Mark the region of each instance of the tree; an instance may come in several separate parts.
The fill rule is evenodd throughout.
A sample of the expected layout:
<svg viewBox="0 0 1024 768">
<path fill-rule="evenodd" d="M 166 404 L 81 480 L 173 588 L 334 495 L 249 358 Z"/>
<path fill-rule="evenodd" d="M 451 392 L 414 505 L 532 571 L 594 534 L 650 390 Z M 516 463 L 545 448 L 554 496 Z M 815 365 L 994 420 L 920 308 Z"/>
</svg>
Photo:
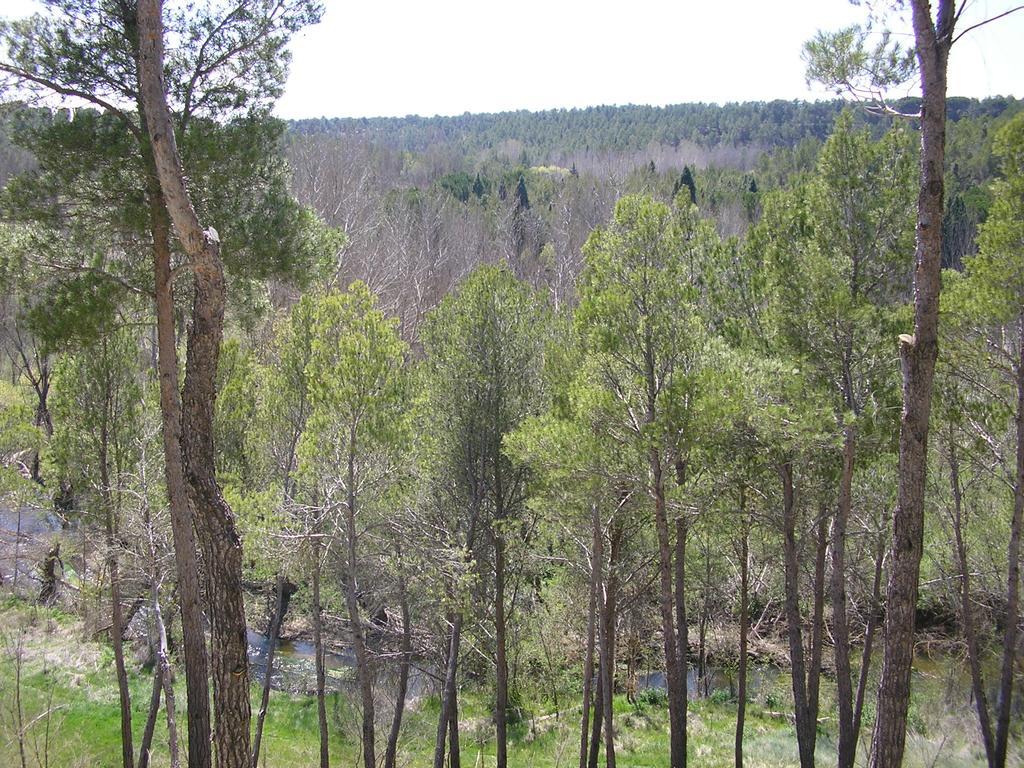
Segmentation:
<svg viewBox="0 0 1024 768">
<path fill-rule="evenodd" d="M 872 142 L 866 131 L 852 128 L 852 115 L 844 113 L 821 153 L 816 174 L 805 187 L 797 189 L 788 207 L 776 199 L 768 216 L 778 306 L 774 313 L 788 357 L 801 362 L 833 407 L 835 440 L 843 447 L 827 472 L 838 475 L 832 530 L 830 587 L 839 716 L 839 766 L 853 768 L 861 713 L 855 708 L 847 595 L 847 541 L 854 501 L 854 483 L 859 443 L 885 431 L 877 427 L 886 420 L 891 379 L 885 351 L 884 335 L 904 301 L 901 279 L 906 273 L 911 229 L 913 170 L 903 131 L 893 130 L 881 142 Z M 884 442 L 867 450 L 870 455 L 884 450 Z M 862 670 L 871 660 L 862 659 Z M 863 702 L 863 690 L 855 698 Z"/>
<path fill-rule="evenodd" d="M 189 764 L 201 768 L 210 764 L 206 651 L 203 640 L 198 572 L 189 504 L 198 506 L 197 527 L 207 555 L 220 548 L 228 560 L 207 560 L 225 566 L 226 581 L 210 580 L 230 598 L 214 627 L 214 678 L 219 718 L 227 718 L 217 730 L 218 760 L 222 766 L 248 763 L 248 708 L 244 624 L 236 565 L 241 555 L 229 509 L 223 504 L 213 476 L 212 414 L 223 307 L 223 277 L 217 238 L 206 236 L 191 209 L 174 143 L 176 129 L 192 152 L 193 181 L 206 178 L 225 157 L 208 140 L 219 133 L 222 147 L 232 148 L 235 173 L 220 174 L 203 201 L 211 212 L 238 204 L 236 197 L 259 203 L 245 216 L 225 227 L 225 254 L 241 255 L 247 243 L 270 247 L 251 263 L 268 274 L 294 262 L 279 257 L 295 245 L 300 253 L 313 243 L 296 234 L 285 211 L 300 213 L 289 201 L 281 173 L 263 161 L 275 133 L 260 117 L 281 89 L 285 72 L 281 59 L 290 33 L 319 17 L 320 7 L 314 2 L 275 3 L 253 0 L 228 11 L 218 7 L 167 16 L 182 45 L 164 73 L 162 51 L 162 4 L 110 4 L 97 0 L 84 4 L 62 0 L 49 5 L 48 14 L 2 25 L 4 85 L 32 94 L 41 93 L 82 100 L 100 111 L 98 119 L 74 124 L 75 129 L 101 130 L 104 137 L 80 146 L 103 148 L 82 166 L 66 163 L 67 172 L 95 172 L 100 178 L 129 180 L 128 189 L 116 189 L 101 212 L 114 230 L 129 234 L 126 256 L 152 254 L 153 278 L 141 291 L 155 298 L 167 484 L 175 542 L 185 650 L 189 721 Z M 196 296 L 184 395 L 179 395 L 174 308 L 171 231 L 172 214 L 185 248 Z M 79 263 L 70 264 L 71 273 L 89 273 L 125 286 L 116 269 Z M 217 121 L 236 117 L 233 146 Z M 123 176 L 104 175 L 110 160 L 131 170 Z M 268 222 L 285 238 L 266 238 Z M 177 112 L 172 123 L 165 85 Z M 94 186 L 66 185 L 65 190 L 92 190 Z M 149 112 L 146 128 L 140 113 Z M 142 25 L 150 36 L 139 38 Z"/>
<path fill-rule="evenodd" d="M 503 450 L 503 440 L 540 406 L 545 321 L 540 304 L 530 289 L 503 269 L 482 266 L 433 312 L 425 329 L 427 408 L 433 440 L 431 469 L 440 475 L 436 503 L 448 512 L 468 510 L 468 519 L 460 524 L 466 538 L 457 545 L 468 559 L 480 551 L 480 538 L 487 537 L 493 556 L 493 575 L 495 695 L 494 717 L 497 733 L 497 761 L 502 768 L 507 764 L 507 723 L 510 684 L 507 654 L 509 614 L 515 609 L 509 602 L 508 539 L 519 517 L 525 512 L 526 476 L 524 467 L 510 460 Z M 445 733 L 453 719 L 456 703 L 454 697 L 462 618 L 461 608 L 455 607 L 452 619 L 451 642 L 434 759 L 435 768 L 443 758 Z"/>
<path fill-rule="evenodd" d="M 902 763 L 909 703 L 915 617 L 923 543 L 924 511 L 929 423 L 935 366 L 938 353 L 938 321 L 943 235 L 947 67 L 956 25 L 965 5 L 958 10 L 954 0 L 938 0 L 934 15 L 930 0 L 909 0 L 921 90 L 921 147 L 914 282 L 914 333 L 899 335 L 899 346 L 903 377 L 903 405 L 899 443 L 899 484 L 886 603 L 883 666 L 879 687 L 871 754 L 872 768 L 894 768 Z M 839 88 L 880 97 L 889 86 L 909 77 L 910 57 L 886 38 L 869 50 L 866 34 L 856 28 L 829 35 L 822 34 L 808 46 L 809 76 Z"/>
<path fill-rule="evenodd" d="M 137 349 L 131 336 L 122 330 L 107 333 L 95 345 L 63 358 L 56 374 L 54 413 L 57 417 L 58 430 L 54 436 L 53 449 L 55 462 L 78 489 L 80 503 L 93 510 L 105 529 L 105 557 L 110 583 L 111 616 L 110 637 L 113 646 L 121 714 L 122 765 L 126 768 L 134 767 L 131 704 L 123 643 L 125 624 L 123 615 L 119 556 L 123 523 L 122 519 L 128 474 L 137 460 L 135 435 L 139 429 L 138 415 L 141 393 L 135 374 Z"/>
<path fill-rule="evenodd" d="M 300 475 L 320 489 L 319 500 L 330 520 L 339 506 L 344 510 L 344 538 L 346 543 L 345 596 L 362 706 L 361 744 L 365 768 L 376 768 L 374 709 L 371 666 L 359 601 L 361 590 L 356 576 L 365 570 L 360 558 L 358 519 L 365 530 L 367 514 L 381 513 L 398 478 L 407 435 L 403 362 L 406 348 L 397 336 L 395 319 L 386 318 L 376 306 L 376 299 L 363 284 L 353 284 L 346 293 L 326 296 L 316 303 L 313 318 L 311 357 L 306 371 L 310 385 L 310 417 L 300 445 Z"/>
<path fill-rule="evenodd" d="M 967 391 L 988 379 L 990 405 L 971 404 L 972 396 L 956 392 L 959 387 L 947 385 L 946 408 L 951 433 L 948 443 L 954 510 L 954 525 L 961 578 L 961 604 L 980 728 L 989 766 L 994 768 L 1006 765 L 1019 618 L 1020 549 L 1024 526 L 1024 258 L 1024 116 L 1019 115 L 1002 129 L 996 139 L 996 153 L 1002 157 L 1003 179 L 994 185 L 995 198 L 986 222 L 981 227 L 978 255 L 966 259 L 963 277 L 949 274 L 950 288 L 944 299 L 944 311 L 950 323 L 949 340 L 957 359 L 950 367 Z M 970 574 L 964 535 L 962 495 L 954 430 L 960 422 L 970 425 L 984 444 L 996 447 L 991 458 L 1003 466 L 1002 473 L 1012 491 L 1012 511 L 1008 537 L 1005 611 L 997 701 L 992 713 L 982 675 L 970 587 Z M 1012 433 L 1013 437 L 1005 458 L 992 434 Z M 1012 421 L 1012 430 L 1004 423 Z"/>
<path fill-rule="evenodd" d="M 718 244 L 712 225 L 699 219 L 695 207 L 687 205 L 675 211 L 647 197 L 620 198 L 609 226 L 594 231 L 585 248 L 586 266 L 582 277 L 576 321 L 587 352 L 594 355 L 600 384 L 617 399 L 620 440 L 648 464 L 647 492 L 653 501 L 658 545 L 659 596 L 670 715 L 671 765 L 675 768 L 686 765 L 686 687 L 685 556 L 686 524 L 683 515 L 675 519 L 675 549 L 673 553 L 667 493 L 673 469 L 681 486 L 693 438 L 690 428 L 706 341 L 699 310 L 701 295 L 698 277 Z"/>
</svg>

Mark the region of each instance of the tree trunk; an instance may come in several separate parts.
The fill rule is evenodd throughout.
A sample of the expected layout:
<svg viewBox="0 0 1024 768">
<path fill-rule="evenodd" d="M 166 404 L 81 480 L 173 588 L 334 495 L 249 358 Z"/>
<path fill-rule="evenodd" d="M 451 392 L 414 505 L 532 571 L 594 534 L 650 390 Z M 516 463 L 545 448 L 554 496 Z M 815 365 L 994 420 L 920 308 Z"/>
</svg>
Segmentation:
<svg viewBox="0 0 1024 768">
<path fill-rule="evenodd" d="M 856 750 L 856 736 L 854 732 L 853 693 L 847 608 L 845 554 L 847 530 L 852 500 L 852 483 L 855 462 L 856 440 L 855 427 L 848 424 L 844 429 L 844 437 L 837 509 L 833 525 L 832 548 L 831 595 L 833 628 L 832 632 L 836 679 L 839 734 L 837 748 L 837 768 L 853 768 Z"/>
<path fill-rule="evenodd" d="M 354 427 L 350 431 L 347 479 L 348 489 L 346 508 L 347 557 L 346 590 L 346 601 L 356 662 L 356 673 L 361 699 L 361 732 L 364 768 L 376 768 L 375 747 L 375 714 L 369 656 L 364 633 L 358 601 L 358 588 L 356 576 L 358 567 L 357 552 L 355 470 L 356 437 Z"/>
<path fill-rule="evenodd" d="M 449 721 L 456 717 L 457 697 L 456 691 L 458 658 L 461 638 L 462 617 L 460 612 L 453 617 L 448 653 L 445 678 L 441 701 L 441 708 L 436 735 L 433 768 L 444 768 L 445 741 L 449 730 Z M 456 749 L 454 743 L 451 748 Z"/>
<path fill-rule="evenodd" d="M 321 568 L 319 539 L 314 536 L 311 545 L 313 565 L 312 580 L 312 604 L 311 609 L 315 651 L 316 681 L 318 715 L 320 768 L 329 768 L 329 738 L 325 696 L 326 676 L 321 614 L 321 605 L 320 584 Z"/>
<path fill-rule="evenodd" d="M 938 321 L 944 204 L 943 180 L 945 149 L 947 63 L 956 18 L 954 0 L 938 0 L 937 23 L 932 21 L 930 0 L 910 0 L 922 91 L 921 128 L 921 169 L 914 282 L 914 335 L 899 337 L 903 377 L 903 405 L 899 443 L 899 476 L 889 580 L 887 585 L 883 667 L 879 686 L 870 765 L 874 768 L 897 768 L 902 764 L 909 704 L 915 616 L 923 538 L 928 433 L 935 364 L 938 352 Z"/>
<path fill-rule="evenodd" d="M 590 753 L 588 759 L 588 768 L 597 768 L 600 756 L 600 749 L 603 735 L 604 707 L 603 658 L 600 640 L 600 625 L 603 614 L 603 594 L 604 586 L 600 582 L 598 588 L 598 610 L 599 616 L 597 634 L 597 652 L 598 658 L 597 681 L 594 696 L 594 714 L 590 739 Z"/>
<path fill-rule="evenodd" d="M 597 504 L 592 504 L 592 537 L 591 570 L 586 645 L 583 669 L 581 731 L 579 768 L 587 768 L 589 755 L 588 744 L 588 736 L 592 695 L 596 625 L 597 595 L 600 582 L 600 565 L 597 560 L 597 553 L 600 546 L 601 530 L 600 517 Z"/>
<path fill-rule="evenodd" d="M 134 768 L 134 752 L 131 719 L 131 701 L 123 649 L 123 620 L 120 589 L 119 566 L 117 554 L 118 541 L 116 513 L 108 467 L 109 425 L 111 393 L 108 385 L 105 392 L 104 409 L 101 421 L 99 451 L 100 493 L 105 511 L 106 545 L 105 557 L 110 580 L 111 592 L 111 627 L 110 634 L 113 647 L 119 696 L 121 730 L 122 762 L 123 768 Z"/>
<path fill-rule="evenodd" d="M 872 586 L 872 598 L 870 610 L 866 626 L 854 710 L 853 737 L 856 743 L 860 737 L 863 711 L 866 694 L 874 642 L 881 605 L 881 589 L 884 554 L 884 539 L 880 538 L 875 552 L 875 567 Z"/>
<path fill-rule="evenodd" d="M 506 569 L 505 558 L 505 538 L 501 526 L 505 517 L 501 483 L 500 458 L 495 458 L 495 528 L 494 532 L 495 592 L 495 627 L 496 665 L 495 708 L 494 717 L 496 729 L 496 768 L 507 768 L 508 673 L 505 592 Z"/>
<path fill-rule="evenodd" d="M 809 717 L 808 722 L 815 725 L 809 731 L 810 750 L 812 757 L 815 751 L 817 730 L 816 726 L 819 710 L 820 681 L 824 646 L 824 628 L 825 572 L 828 543 L 828 521 L 827 508 L 823 504 L 817 522 L 815 567 L 814 571 L 811 637 L 811 656 L 810 667 L 807 671 L 807 701 Z"/>
<path fill-rule="evenodd" d="M 241 580 L 241 542 L 236 532 L 233 513 L 222 497 L 216 479 L 213 429 L 217 366 L 223 331 L 225 292 L 223 268 L 219 253 L 219 237 L 214 229 L 203 230 L 186 189 L 163 82 L 163 49 L 162 0 L 141 0 L 138 4 L 140 96 L 160 185 L 167 208 L 192 267 L 194 292 L 191 326 L 189 330 L 186 374 L 182 399 L 182 454 L 190 501 L 207 568 L 207 597 L 211 610 L 211 654 L 214 695 L 216 755 L 219 768 L 248 768 L 250 759 L 250 706 L 246 630 Z"/>
<path fill-rule="evenodd" d="M 171 225 L 151 143 L 146 142 L 147 137 L 142 140 L 142 151 L 147 173 L 147 201 L 153 251 L 157 349 L 165 476 L 177 572 L 185 664 L 189 768 L 207 768 L 211 765 L 208 661 L 203 625 L 197 551 L 183 463 L 181 436 L 182 423 L 174 310 L 173 279 L 170 242 Z M 139 83 L 144 81 L 142 46 L 137 17 L 125 19 L 125 28 L 136 32 L 133 44 Z M 144 114 L 145 106 L 140 98 L 137 105 L 139 112 Z M 159 6 L 148 10 L 159 19 Z M 159 66 L 154 77 L 161 77 Z"/>
<path fill-rule="evenodd" d="M 689 641 L 686 608 L 686 559 L 688 527 L 685 511 L 680 511 L 675 522 L 676 535 L 675 546 L 675 614 L 677 638 L 677 648 L 680 686 L 679 719 L 683 725 L 680 737 L 680 749 L 685 761 L 687 750 L 687 730 L 686 726 L 688 711 L 688 649 Z M 676 461 L 676 481 L 679 486 L 684 485 L 687 462 L 681 459 Z"/>
<path fill-rule="evenodd" d="M 411 614 L 409 604 L 405 576 L 401 559 L 401 548 L 399 543 L 398 555 L 399 559 L 399 575 L 398 579 L 399 595 L 402 617 L 401 659 L 399 669 L 399 676 L 396 693 L 396 704 L 387 743 L 384 761 L 384 768 L 395 768 L 397 755 L 397 748 L 406 701 L 412 648 Z"/>
<path fill-rule="evenodd" d="M 458 698 L 457 691 L 457 686 L 450 691 L 450 715 L 448 723 L 449 739 L 449 768 L 460 768 L 461 764 L 459 730 Z"/>
<path fill-rule="evenodd" d="M 138 768 L 148 768 L 153 736 L 159 713 L 161 698 L 163 691 L 163 670 L 158 662 L 153 668 L 153 684 L 149 708 L 141 742 L 137 764 Z"/>
<path fill-rule="evenodd" d="M 179 768 L 180 763 L 179 758 L 175 697 L 173 685 L 173 673 L 169 659 L 167 631 L 162 616 L 160 605 L 160 596 L 159 583 L 155 578 L 152 589 L 154 622 L 157 630 L 158 641 L 157 662 L 161 669 L 161 679 L 163 687 L 168 736 L 168 745 L 170 764 L 171 768 Z"/>
<path fill-rule="evenodd" d="M 799 755 L 801 768 L 815 768 L 814 760 L 816 723 L 812 717 L 809 706 L 799 599 L 799 562 L 796 539 L 797 512 L 794 492 L 792 463 L 784 462 L 777 467 L 783 484 L 783 521 L 785 608 L 791 667 L 791 674 Z"/>
<path fill-rule="evenodd" d="M 615 564 L 609 560 L 608 586 L 598 591 L 598 602 L 600 611 L 599 632 L 600 681 L 600 695 L 599 699 L 604 723 L 605 759 L 606 768 L 615 768 L 615 757 L 612 713 L 614 652 L 612 646 L 610 613 L 614 610 L 614 590 L 612 574 Z M 595 559 L 598 564 L 602 563 L 604 558 L 603 536 L 599 536 L 595 541 L 596 546 Z M 593 745 L 595 754 L 590 758 L 596 763 L 597 745 Z"/>
<path fill-rule="evenodd" d="M 749 620 L 748 611 L 748 593 L 749 521 L 746 514 L 746 504 L 745 487 L 741 485 L 740 490 L 741 541 L 740 562 L 741 577 L 740 592 L 740 624 L 737 701 L 738 705 L 735 738 L 735 768 L 743 768 L 743 741 L 745 718 L 747 675 L 747 647 Z"/>
<path fill-rule="evenodd" d="M 655 521 L 658 541 L 659 607 L 661 615 L 670 725 L 670 768 L 684 768 L 686 764 L 684 702 L 686 680 L 679 681 L 680 670 L 674 614 L 675 608 L 673 581 L 672 552 L 666 506 L 663 471 L 661 457 L 655 448 L 649 451 L 649 464 L 651 472 L 650 490 L 655 500 Z"/>
<path fill-rule="evenodd" d="M 997 720 L 995 738 L 995 762 L 997 766 L 1005 765 L 1012 707 L 1014 670 L 1016 658 L 1019 615 L 1020 543 L 1024 521 L 1024 314 L 1018 318 L 1018 358 L 1015 372 L 1017 391 L 1017 402 L 1015 418 L 1016 458 L 1014 486 L 1014 502 L 1010 536 L 1007 549 L 1008 557 L 1007 591 Z"/>
<path fill-rule="evenodd" d="M 45 556 L 41 570 L 42 582 L 39 594 L 39 601 L 45 605 L 51 605 L 57 598 L 57 568 L 60 563 L 60 542 L 55 539 Z M 2 574 L 0 574 L 0 584 L 2 584 Z M 16 534 L 20 539 L 20 530 Z"/>
<path fill-rule="evenodd" d="M 173 280 L 171 271 L 170 226 L 156 177 L 150 177 L 148 193 L 154 253 L 159 380 L 164 464 L 171 527 L 175 554 L 185 667 L 189 768 L 209 768 L 211 764 L 208 673 L 208 661 L 203 626 L 198 564 L 191 509 L 188 502 L 181 449 L 181 409 L 174 316 Z"/>
<path fill-rule="evenodd" d="M 276 592 L 275 610 L 268 629 L 268 645 L 264 670 L 264 677 L 260 708 L 257 716 L 252 749 L 252 768 L 258 768 L 258 762 L 265 718 L 268 711 L 274 658 L 281 625 L 286 607 L 286 599 L 285 595 L 290 586 L 284 574 L 278 574 L 276 581 Z"/>
<path fill-rule="evenodd" d="M 972 691 L 989 768 L 997 768 L 995 745 L 991 724 L 989 704 L 981 664 L 981 658 L 970 586 L 970 572 L 964 535 L 966 521 L 962 501 L 962 489 L 959 476 L 959 462 L 952 423 L 950 423 L 949 446 L 950 483 L 953 502 L 953 527 L 960 582 L 960 606 L 972 685 Z"/>
</svg>

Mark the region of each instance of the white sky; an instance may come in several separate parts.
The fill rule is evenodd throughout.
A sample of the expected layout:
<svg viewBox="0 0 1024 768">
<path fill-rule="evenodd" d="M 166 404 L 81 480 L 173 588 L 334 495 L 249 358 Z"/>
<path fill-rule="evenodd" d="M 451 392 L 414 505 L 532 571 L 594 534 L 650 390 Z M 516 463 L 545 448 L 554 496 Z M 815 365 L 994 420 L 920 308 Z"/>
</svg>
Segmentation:
<svg viewBox="0 0 1024 768">
<path fill-rule="evenodd" d="M 284 118 L 423 114 L 427 115 L 633 103 L 640 104 L 822 98 L 830 94 L 805 85 L 801 45 L 819 29 L 833 29 L 865 19 L 865 8 L 852 6 L 848 0 L 541 0 L 326 0 L 322 24 L 302 32 L 292 43 L 293 61 L 286 92 L 276 111 Z M 981 97 L 995 94 L 1024 96 L 1024 10 L 969 34 L 954 46 L 949 77 L 949 94 Z M 1013 0 L 971 0 L 959 29 L 1019 4 Z M 32 11 L 32 0 L 0 0 L 0 15 L 17 16 Z"/>
</svg>

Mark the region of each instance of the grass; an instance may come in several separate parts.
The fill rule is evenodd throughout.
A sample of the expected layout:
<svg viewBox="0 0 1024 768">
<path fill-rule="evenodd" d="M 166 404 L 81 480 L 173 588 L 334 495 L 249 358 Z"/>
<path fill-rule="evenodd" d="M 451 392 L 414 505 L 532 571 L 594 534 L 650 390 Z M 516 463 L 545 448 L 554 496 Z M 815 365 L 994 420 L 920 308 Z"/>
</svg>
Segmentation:
<svg viewBox="0 0 1024 768">
<path fill-rule="evenodd" d="M 27 766 L 62 768 L 120 766 L 120 724 L 112 654 L 106 645 L 82 639 L 82 626 L 71 616 L 14 602 L 0 604 L 0 766 L 20 766 L 16 734 L 16 649 L 21 647 L 21 688 L 23 723 L 37 718 L 26 731 Z M 908 740 L 906 768 L 984 765 L 969 705 L 951 705 L 943 693 L 944 681 L 937 675 L 916 685 Z M 315 766 L 319 758 L 316 699 L 273 692 L 266 724 L 262 765 L 284 768 Z M 745 736 L 745 765 L 749 768 L 782 768 L 798 764 L 794 731 L 788 717 L 788 676 L 781 675 L 748 706 Z M 567 768 L 577 764 L 579 745 L 579 710 L 572 709 L 536 724 L 526 720 L 511 727 L 509 754 L 512 768 Z M 617 759 L 621 768 L 667 768 L 668 713 L 658 700 L 635 706 L 619 696 L 615 699 Z M 688 727 L 690 764 L 703 767 L 732 766 L 736 703 L 721 695 L 690 704 Z M 488 693 L 468 690 L 462 693 L 462 765 L 484 768 L 495 765 L 493 731 L 488 715 Z M 405 716 L 399 764 L 413 768 L 430 765 L 438 706 L 437 698 L 423 699 Z M 328 701 L 332 765 L 355 766 L 359 761 L 358 711 L 345 695 L 333 694 Z M 151 690 L 151 677 L 140 671 L 131 677 L 135 742 L 137 750 Z M 835 764 L 834 735 L 827 720 L 819 729 L 819 765 Z M 161 714 L 154 740 L 153 766 L 167 765 L 166 724 Z M 389 724 L 391 704 L 383 693 L 378 704 L 380 734 L 382 740 Z M 1010 765 L 1021 765 L 1019 750 L 1011 756 Z M 823 704 L 831 704 L 832 690 L 824 690 Z M 185 706 L 179 675 L 178 707 Z M 254 710 L 260 692 L 253 687 Z M 184 740 L 183 719 L 178 726 Z M 39 717 L 50 708 L 50 718 Z"/>
</svg>

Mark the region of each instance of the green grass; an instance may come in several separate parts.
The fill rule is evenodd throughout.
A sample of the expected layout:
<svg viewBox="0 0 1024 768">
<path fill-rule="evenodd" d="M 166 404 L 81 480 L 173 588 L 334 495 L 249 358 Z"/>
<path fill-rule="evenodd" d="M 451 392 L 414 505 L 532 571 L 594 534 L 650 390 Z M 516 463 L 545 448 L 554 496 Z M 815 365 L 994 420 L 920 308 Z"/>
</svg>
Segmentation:
<svg viewBox="0 0 1024 768">
<path fill-rule="evenodd" d="M 53 707 L 52 717 L 36 720 L 27 732 L 28 766 L 42 765 L 47 724 L 49 728 L 48 764 L 54 768 L 117 767 L 120 763 L 120 724 L 112 654 L 106 645 L 82 639 L 80 625 L 73 617 L 16 603 L 0 603 L 0 760 L 1 766 L 20 766 L 14 731 L 16 666 L 12 655 L 20 636 L 23 653 L 21 696 L 25 723 Z M 943 681 L 939 676 L 922 681 L 914 693 L 906 767 L 984 765 L 974 732 L 975 723 L 969 707 L 952 707 L 942 696 Z M 785 714 L 789 711 L 788 677 L 781 675 L 748 706 L 745 736 L 745 765 L 749 768 L 782 768 L 797 764 L 794 728 Z M 315 698 L 273 692 L 267 719 L 262 764 L 284 768 L 317 765 L 319 749 Z M 510 727 L 510 765 L 514 768 L 567 768 L 577 764 L 579 744 L 579 710 L 570 708 L 559 716 L 535 724 L 527 720 Z M 617 759 L 621 768 L 667 768 L 668 711 L 658 703 L 636 706 L 619 697 L 615 698 Z M 732 766 L 736 704 L 723 696 L 690 703 L 687 743 L 692 766 Z M 462 691 L 462 764 L 476 768 L 486 768 L 496 763 L 487 691 Z M 400 764 L 416 768 L 430 764 L 438 709 L 436 697 L 419 701 L 404 719 Z M 327 700 L 333 766 L 358 765 L 358 710 L 346 696 L 334 694 Z M 135 745 L 137 750 L 151 690 L 151 678 L 141 671 L 131 677 Z M 827 719 L 819 729 L 819 765 L 834 765 L 834 734 Z M 162 711 L 154 741 L 153 766 L 167 765 L 166 725 Z M 381 697 L 378 731 L 382 742 L 390 721 L 390 704 Z M 179 678 L 178 707 L 184 707 L 184 692 Z M 825 689 L 822 705 L 831 704 L 832 690 Z M 184 741 L 185 720 L 179 718 L 179 730 Z M 1020 754 L 1013 754 L 1010 764 L 1020 765 Z M 253 689 L 254 713 L 259 690 Z M 567 691 L 562 701 L 575 701 Z"/>
</svg>

